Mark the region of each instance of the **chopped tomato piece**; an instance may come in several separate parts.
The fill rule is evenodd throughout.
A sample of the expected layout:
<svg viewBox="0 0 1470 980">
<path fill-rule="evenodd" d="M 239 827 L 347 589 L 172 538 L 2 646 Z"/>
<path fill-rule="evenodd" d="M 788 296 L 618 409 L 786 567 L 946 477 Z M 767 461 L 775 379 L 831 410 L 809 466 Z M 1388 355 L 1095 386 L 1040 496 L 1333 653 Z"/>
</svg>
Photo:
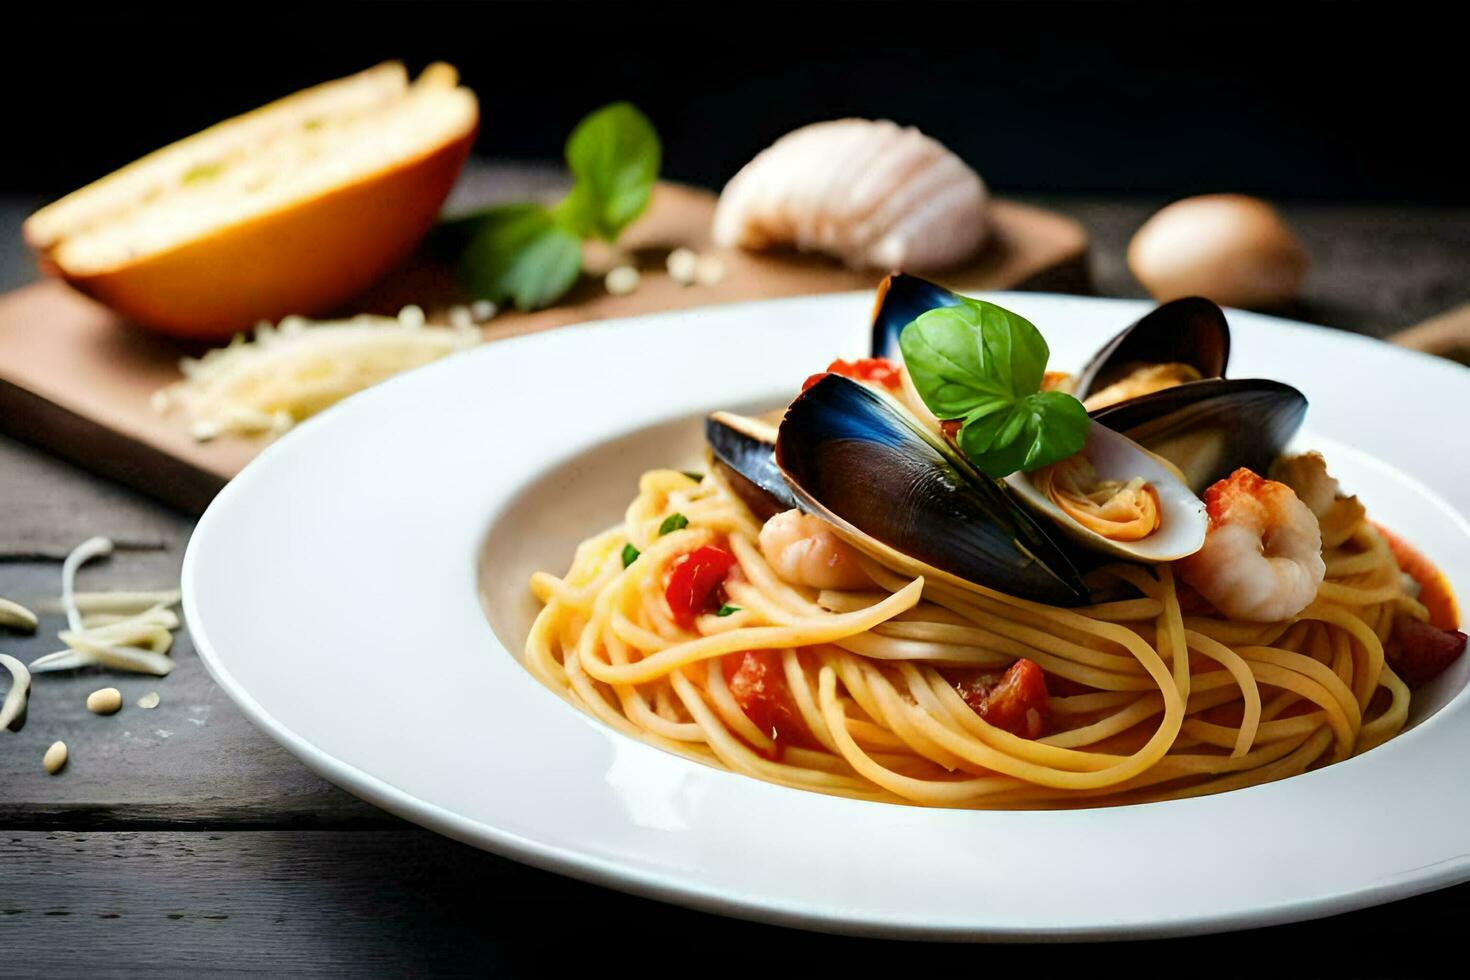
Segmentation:
<svg viewBox="0 0 1470 980">
<path fill-rule="evenodd" d="M 1411 687 L 1417 687 L 1435 678 L 1463 654 L 1467 643 L 1467 634 L 1455 630 L 1443 629 L 1407 616 L 1400 616 L 1395 619 L 1391 642 L 1385 652 L 1392 669 Z"/>
<path fill-rule="evenodd" d="M 1400 538 L 1380 525 L 1374 525 L 1384 537 L 1399 568 L 1417 582 L 1421 589 L 1419 600 L 1428 610 L 1431 624 L 1442 629 L 1452 630 L 1458 627 L 1459 619 L 1456 601 L 1448 583 L 1441 571 L 1424 556 Z"/>
<path fill-rule="evenodd" d="M 804 722 L 785 678 L 780 652 L 770 650 L 759 650 L 726 655 L 722 665 L 726 680 L 732 695 L 742 711 L 758 729 L 770 736 L 778 744 L 771 758 L 778 758 L 785 744 L 810 746 L 815 743 Z"/>
<path fill-rule="evenodd" d="M 1036 739 L 1043 734 L 1048 718 L 1048 698 L 1045 674 L 1035 662 L 1021 658 L 1003 674 L 971 672 L 953 681 L 955 689 L 970 707 L 989 724 L 1025 738 Z"/>
<path fill-rule="evenodd" d="M 894 391 L 900 390 L 902 383 L 901 375 L 897 366 L 887 358 L 877 357 L 849 361 L 841 359 L 835 360 L 830 364 L 825 372 L 812 375 L 804 382 L 802 389 L 804 391 L 816 383 L 827 374 L 834 373 L 857 380 L 875 383 Z"/>
<path fill-rule="evenodd" d="M 724 549 L 713 545 L 706 545 L 675 559 L 671 565 L 665 596 L 675 621 L 685 629 L 692 627 L 698 615 L 718 609 L 720 589 L 735 560 L 734 556 Z"/>
</svg>

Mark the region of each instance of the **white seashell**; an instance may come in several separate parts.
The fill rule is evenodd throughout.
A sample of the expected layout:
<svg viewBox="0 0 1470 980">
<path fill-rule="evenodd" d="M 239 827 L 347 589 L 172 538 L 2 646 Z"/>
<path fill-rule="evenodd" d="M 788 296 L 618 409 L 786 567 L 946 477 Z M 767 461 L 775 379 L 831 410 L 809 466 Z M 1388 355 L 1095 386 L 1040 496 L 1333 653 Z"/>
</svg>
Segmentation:
<svg viewBox="0 0 1470 980">
<path fill-rule="evenodd" d="M 1065 533 L 1088 548 L 1146 564 L 1172 561 L 1194 553 L 1202 547 L 1209 525 L 1205 505 L 1164 462 L 1128 438 L 1094 422 L 1089 428 L 1083 451 L 1102 480 L 1125 482 L 1139 476 L 1151 484 L 1158 496 L 1161 524 L 1151 535 L 1136 541 L 1115 541 L 1104 537 L 1078 523 L 1038 489 L 1026 473 L 1014 473 L 1004 479 L 1029 508 L 1050 519 Z"/>
<path fill-rule="evenodd" d="M 987 189 L 978 175 L 942 144 L 912 128 L 885 121 L 845 119 L 807 125 L 786 135 L 756 156 L 724 188 L 715 214 L 713 236 L 716 245 L 759 250 L 783 245 L 834 256 L 851 266 L 918 272 L 954 267 L 972 257 L 988 235 Z"/>
</svg>

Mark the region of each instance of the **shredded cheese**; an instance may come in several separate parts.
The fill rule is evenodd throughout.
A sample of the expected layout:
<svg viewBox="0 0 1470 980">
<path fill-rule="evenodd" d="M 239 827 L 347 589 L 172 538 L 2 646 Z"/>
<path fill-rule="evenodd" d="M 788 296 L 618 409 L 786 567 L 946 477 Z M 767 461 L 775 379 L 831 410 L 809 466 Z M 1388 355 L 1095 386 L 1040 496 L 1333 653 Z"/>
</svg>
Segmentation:
<svg viewBox="0 0 1470 980">
<path fill-rule="evenodd" d="M 397 374 L 479 344 L 481 332 L 461 318 L 451 327 L 425 326 L 423 310 L 409 305 L 396 318 L 364 315 L 345 321 L 313 322 L 301 317 L 286 317 L 276 328 L 265 322 L 257 327 L 253 340 L 238 336 L 230 345 L 179 363 L 185 379 L 155 393 L 152 404 L 158 411 L 182 410 L 189 419 L 191 435 L 202 442 L 225 434 L 253 435 L 277 433 L 355 393 Z"/>
<path fill-rule="evenodd" d="M 97 665 L 116 670 L 162 676 L 171 672 L 175 664 L 168 655 L 173 639 L 172 632 L 181 626 L 179 617 L 171 608 L 181 597 L 177 590 L 146 592 L 76 593 L 75 574 L 86 561 L 112 553 L 113 545 L 107 538 L 92 537 L 73 550 L 63 564 L 61 604 L 69 627 L 57 635 L 66 648 L 36 659 L 29 666 L 30 672 L 37 674 Z"/>
<path fill-rule="evenodd" d="M 0 667 L 4 667 L 12 675 L 12 681 L 9 689 L 0 705 L 0 730 L 19 730 L 24 721 L 31 679 L 29 670 L 17 658 L 0 653 Z"/>
</svg>

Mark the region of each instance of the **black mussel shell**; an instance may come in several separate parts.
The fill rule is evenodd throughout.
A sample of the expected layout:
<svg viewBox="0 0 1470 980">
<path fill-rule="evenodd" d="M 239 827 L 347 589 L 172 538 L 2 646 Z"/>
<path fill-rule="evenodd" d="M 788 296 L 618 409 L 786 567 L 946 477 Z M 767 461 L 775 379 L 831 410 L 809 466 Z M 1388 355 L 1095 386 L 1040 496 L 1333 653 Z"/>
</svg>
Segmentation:
<svg viewBox="0 0 1470 980">
<path fill-rule="evenodd" d="M 1188 297 L 1162 304 L 1115 336 L 1097 352 L 1076 377 L 1074 392 L 1077 398 L 1082 399 L 1120 379 L 1131 366 L 1138 364 L 1184 363 L 1196 367 L 1203 379 L 1224 378 L 1229 356 L 1230 332 L 1224 313 L 1215 303 L 1201 297 Z"/>
<path fill-rule="evenodd" d="M 1188 484 L 1197 494 L 1242 466 L 1264 476 L 1301 425 L 1309 404 L 1302 392 L 1282 382 L 1260 379 L 1215 379 L 1188 383 L 1129 400 L 1092 412 L 1093 419 L 1123 434 L 1178 466 Z"/>
<path fill-rule="evenodd" d="M 724 413 L 716 413 L 705 420 L 705 436 L 713 457 L 713 463 L 732 489 L 762 522 L 778 513 L 798 507 L 798 503 L 773 459 L 775 444 L 767 439 L 754 427 L 742 424 L 748 420 Z"/>
<path fill-rule="evenodd" d="M 871 356 L 896 358 L 900 355 L 899 338 L 904 327 L 924 313 L 932 309 L 957 305 L 963 298 L 939 285 L 918 277 L 901 273 L 892 273 L 879 284 L 874 309 L 871 342 Z"/>
<path fill-rule="evenodd" d="M 957 455 L 938 444 L 888 401 L 847 378 L 830 374 L 811 387 L 790 406 L 779 430 L 775 461 L 804 508 L 886 548 L 918 564 L 1007 594 L 1057 605 L 1076 605 L 1088 602 L 1088 592 L 1075 565 L 996 481 L 984 477 Z"/>
</svg>

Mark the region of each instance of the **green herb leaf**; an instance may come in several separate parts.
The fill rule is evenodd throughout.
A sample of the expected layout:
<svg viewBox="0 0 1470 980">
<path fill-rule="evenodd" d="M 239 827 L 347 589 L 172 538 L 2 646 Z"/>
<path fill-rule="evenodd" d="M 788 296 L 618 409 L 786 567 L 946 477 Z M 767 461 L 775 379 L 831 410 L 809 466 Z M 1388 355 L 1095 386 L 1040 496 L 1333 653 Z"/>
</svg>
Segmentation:
<svg viewBox="0 0 1470 980">
<path fill-rule="evenodd" d="M 734 606 L 729 604 L 724 604 L 714 613 L 718 617 L 727 617 L 736 612 L 741 611 L 741 607 Z"/>
<path fill-rule="evenodd" d="M 681 471 L 683 475 L 698 483 L 703 481 L 704 475 L 696 471 Z"/>
<path fill-rule="evenodd" d="M 630 542 L 623 547 L 621 554 L 622 567 L 626 569 L 640 556 L 641 552 L 633 545 Z"/>
<path fill-rule="evenodd" d="M 579 123 L 567 140 L 565 151 L 567 163 L 576 180 L 570 194 L 554 209 L 557 222 L 580 237 L 597 236 L 611 243 L 646 207 L 661 166 L 661 146 L 656 130 L 646 116 L 629 102 L 617 102 L 592 112 Z"/>
<path fill-rule="evenodd" d="M 472 295 L 499 303 L 512 300 L 519 309 L 527 311 L 539 309 L 552 304 L 569 290 L 580 272 L 582 259 L 579 237 L 560 226 L 546 208 L 533 204 L 515 204 L 492 209 L 479 216 L 475 230 L 461 258 L 461 277 Z"/>
<path fill-rule="evenodd" d="M 1042 335 L 1029 321 L 1001 307 L 983 301 L 967 299 L 959 305 L 926 312 L 904 328 L 899 341 L 912 381 L 924 402 L 940 419 L 964 419 L 957 443 L 978 470 L 996 479 L 1017 471 L 1030 471 L 1068 457 L 1082 448 L 1090 420 L 1080 402 L 1065 393 L 1039 391 L 1050 352 Z"/>
<path fill-rule="evenodd" d="M 686 527 L 689 523 L 687 517 L 681 513 L 676 512 L 667 517 L 660 525 L 658 531 L 660 536 L 666 535 L 674 531 L 680 530 Z"/>
<path fill-rule="evenodd" d="M 1085 409 L 1077 399 L 1062 392 L 1046 391 L 1029 394 L 1001 411 L 968 415 L 958 437 L 960 448 L 981 472 L 995 479 L 1018 471 L 1029 472 L 1071 456 L 1082 448 L 1091 421 Z"/>
</svg>

